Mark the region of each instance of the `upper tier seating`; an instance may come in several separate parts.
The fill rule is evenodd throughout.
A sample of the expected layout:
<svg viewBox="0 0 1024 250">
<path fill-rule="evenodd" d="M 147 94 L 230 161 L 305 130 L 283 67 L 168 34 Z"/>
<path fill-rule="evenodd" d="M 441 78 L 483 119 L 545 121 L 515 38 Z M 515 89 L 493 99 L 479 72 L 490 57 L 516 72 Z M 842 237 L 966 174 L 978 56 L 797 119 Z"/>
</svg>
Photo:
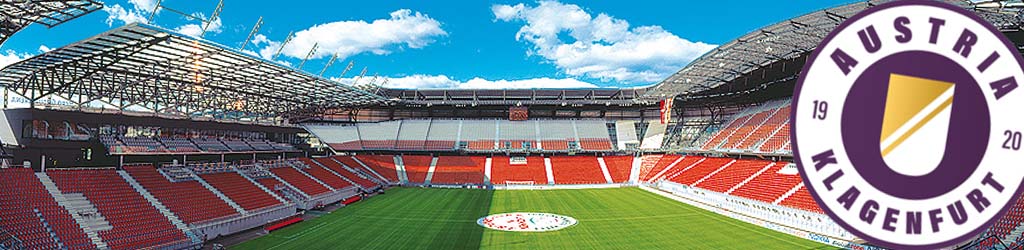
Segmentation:
<svg viewBox="0 0 1024 250">
<path fill-rule="evenodd" d="M 462 120 L 462 128 L 461 141 L 467 142 L 467 148 L 470 150 L 494 150 L 496 146 L 495 139 L 497 135 L 497 123 L 493 120 Z"/>
<path fill-rule="evenodd" d="M 629 181 L 629 177 L 633 162 L 633 156 L 605 156 L 603 158 L 612 180 L 616 183 L 624 183 Z"/>
<path fill-rule="evenodd" d="M 388 155 L 360 155 L 354 157 L 363 163 L 372 170 L 378 174 L 379 174 L 391 182 L 398 182 L 399 180 L 397 172 L 397 168 L 394 161 L 394 156 Z M 336 157 L 334 158 L 351 167 L 358 166 L 355 161 L 347 157 Z"/>
<path fill-rule="evenodd" d="M 187 139 L 183 138 L 159 138 L 159 141 L 166 146 L 167 150 L 171 152 L 185 153 L 194 152 L 201 152 L 200 148 L 191 141 Z"/>
<path fill-rule="evenodd" d="M 69 213 L 55 201 L 36 176 L 31 169 L 19 168 L 17 169 L 0 169 L 0 175 L 3 179 L 0 183 L 0 228 L 2 228 L 22 241 L 22 245 L 27 249 L 58 249 L 57 237 L 66 249 L 94 249 L 95 247 Z M 52 237 L 49 233 L 50 230 L 54 231 L 56 238 Z M 49 224 L 49 229 L 45 226 Z"/>
<path fill-rule="evenodd" d="M 321 166 L 321 165 L 314 162 L 310 159 L 306 158 L 300 158 L 301 164 L 305 164 L 308 168 L 299 168 L 308 174 L 328 185 L 335 189 L 340 189 L 353 186 L 353 184 L 349 182 Z"/>
<path fill-rule="evenodd" d="M 790 143 L 790 125 L 788 120 L 772 135 L 759 147 L 759 151 L 764 152 L 774 152 L 783 149 L 783 145 Z"/>
<path fill-rule="evenodd" d="M 597 184 L 608 183 L 604 177 L 596 156 L 551 156 L 552 174 L 556 184 Z"/>
<path fill-rule="evenodd" d="M 395 148 L 401 150 L 423 150 L 426 148 L 426 144 L 429 128 L 430 130 L 431 120 L 408 120 L 400 122 L 400 128 L 398 132 L 397 142 Z M 432 144 L 431 148 L 435 147 Z"/>
<path fill-rule="evenodd" d="M 109 230 L 99 232 L 100 236 L 111 249 L 138 249 L 143 247 L 164 246 L 183 243 L 188 240 L 183 232 L 179 230 L 162 214 L 120 176 L 112 168 L 103 170 L 72 170 L 52 171 L 46 172 L 64 194 L 80 193 L 85 197 L 97 208 L 99 213 L 113 228 Z"/>
<path fill-rule="evenodd" d="M 496 184 L 506 184 L 507 181 L 522 182 L 532 182 L 535 184 L 548 184 L 546 171 L 543 157 L 535 156 L 525 157 L 527 163 L 514 165 L 510 163 L 510 157 L 506 156 L 494 156 L 492 159 L 491 183 Z"/>
<path fill-rule="evenodd" d="M 396 145 L 396 140 L 400 129 L 401 121 L 386 121 L 388 122 L 373 123 L 375 124 L 361 123 L 357 124 L 360 138 L 362 141 L 362 147 L 365 149 L 394 149 Z"/>
<path fill-rule="evenodd" d="M 269 169 L 273 174 L 297 188 L 302 192 L 312 197 L 330 192 L 328 188 L 316 182 L 315 180 L 311 179 L 294 168 L 285 166 L 287 167 L 272 167 Z"/>
<path fill-rule="evenodd" d="M 370 189 L 379 186 L 379 185 L 369 179 L 365 178 L 362 176 L 354 173 L 343 167 L 341 163 L 337 162 L 331 158 L 316 158 L 315 161 L 341 175 L 347 179 L 366 189 Z M 352 165 L 345 164 L 349 167 L 356 169 L 360 168 L 358 164 Z M 352 158 L 347 158 L 350 160 Z"/>
<path fill-rule="evenodd" d="M 578 135 L 580 149 L 581 148 L 585 150 L 602 151 L 611 150 L 613 149 L 610 138 L 608 124 L 603 120 L 578 120 L 574 121 Z"/>
<path fill-rule="evenodd" d="M 220 172 L 222 173 L 203 174 L 197 175 L 221 192 L 234 202 L 247 211 L 253 211 L 281 204 L 281 202 L 242 176 L 235 172 Z"/>
<path fill-rule="evenodd" d="M 786 145 L 789 140 L 789 118 L 791 110 L 790 100 L 768 102 L 758 106 L 749 108 L 735 115 L 726 127 L 711 134 L 709 138 L 700 149 L 707 150 L 716 150 L 735 151 L 733 150 L 774 153 L 781 150 L 786 151 L 791 151 Z"/>
<path fill-rule="evenodd" d="M 192 142 L 198 146 L 204 151 L 213 152 L 225 152 L 230 151 L 230 148 L 223 143 L 219 140 L 215 138 L 191 138 Z"/>
<path fill-rule="evenodd" d="M 205 222 L 238 214 L 233 208 L 197 181 L 190 181 L 172 182 L 151 166 L 127 166 L 123 168 L 140 184 L 184 222 L 190 224 Z"/>
<path fill-rule="evenodd" d="M 768 117 L 774 113 L 775 109 L 771 109 L 758 112 L 751 116 L 746 122 L 736 129 L 734 133 L 726 138 L 725 143 L 719 147 L 723 149 L 740 149 L 740 142 L 752 134 L 754 130 L 758 128 Z"/>
<path fill-rule="evenodd" d="M 433 158 L 432 156 L 414 155 L 403 155 L 402 158 L 406 172 L 409 182 L 416 183 L 425 183 L 426 176 Z"/>
<path fill-rule="evenodd" d="M 428 150 L 450 150 L 455 148 L 461 121 L 457 120 L 430 120 L 430 125 L 428 129 L 428 133 L 427 138 L 424 144 L 424 148 Z"/>
<path fill-rule="evenodd" d="M 770 112 L 774 111 L 774 113 L 752 131 L 737 145 L 732 148 L 738 149 L 750 149 L 758 143 L 764 142 L 766 140 L 781 126 L 788 121 L 790 112 L 789 105 L 782 106 L 783 107 L 769 111 Z"/>
<path fill-rule="evenodd" d="M 432 184 L 484 184 L 485 175 L 484 171 L 485 167 L 486 157 L 482 156 L 439 156 L 431 181 Z"/>
</svg>

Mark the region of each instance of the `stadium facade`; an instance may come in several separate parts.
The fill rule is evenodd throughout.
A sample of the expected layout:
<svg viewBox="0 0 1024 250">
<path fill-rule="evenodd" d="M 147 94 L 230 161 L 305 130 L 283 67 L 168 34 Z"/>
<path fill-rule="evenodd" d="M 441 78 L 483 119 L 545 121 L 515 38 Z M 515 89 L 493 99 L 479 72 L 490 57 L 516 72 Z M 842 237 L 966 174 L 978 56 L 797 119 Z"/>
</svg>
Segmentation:
<svg viewBox="0 0 1024 250">
<path fill-rule="evenodd" d="M 833 223 L 812 199 L 793 164 L 789 133 L 790 96 L 806 57 L 831 30 L 848 17 L 879 3 L 871 0 L 821 10 L 764 27 L 714 49 L 661 82 L 648 87 L 621 89 L 517 89 L 513 90 L 401 89 L 350 86 L 243 53 L 232 48 L 146 24 L 129 24 L 0 69 L 5 102 L 0 129 L 4 168 L 0 170 L 0 249 L 77 249 L 198 248 L 213 239 L 255 229 L 273 230 L 300 220 L 304 211 L 351 204 L 393 186 L 514 189 L 598 188 L 637 186 L 713 212 L 776 231 L 844 248 L 874 248 Z M 100 8 L 94 1 L 13 2 L 0 7 L 0 42 L 30 23 L 56 25 Z M 983 16 L 1019 46 L 1024 46 L 1020 1 L 950 2 Z M 1024 204 L 1017 204 L 1006 217 L 975 240 L 959 245 L 964 249 L 1016 248 L 1024 241 Z M 17 108 L 6 100 L 20 100 L 29 107 Z"/>
</svg>

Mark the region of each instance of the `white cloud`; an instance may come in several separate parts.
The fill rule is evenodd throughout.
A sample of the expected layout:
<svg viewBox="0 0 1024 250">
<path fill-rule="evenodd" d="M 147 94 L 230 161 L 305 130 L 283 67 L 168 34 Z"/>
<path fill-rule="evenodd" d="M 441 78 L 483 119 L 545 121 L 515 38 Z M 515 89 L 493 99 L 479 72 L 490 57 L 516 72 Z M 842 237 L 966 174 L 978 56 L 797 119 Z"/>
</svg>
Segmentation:
<svg viewBox="0 0 1024 250">
<path fill-rule="evenodd" d="M 203 32 L 203 28 L 206 23 L 199 22 L 201 23 L 195 24 L 196 23 L 182 25 L 174 29 L 175 32 L 194 37 L 199 37 Z M 221 33 L 222 23 L 221 18 L 217 17 L 209 23 L 206 33 Z M 206 19 L 205 15 L 201 13 L 193 13 L 194 16 L 204 19 Z"/>
<path fill-rule="evenodd" d="M 518 89 L 541 88 L 596 88 L 596 85 L 570 78 L 555 79 L 551 78 L 538 78 L 514 80 L 490 80 L 477 77 L 466 81 L 461 81 L 453 79 L 445 75 L 413 75 L 402 77 L 383 77 L 377 80 L 376 84 L 382 84 L 386 78 L 387 82 L 383 87 L 409 89 L 432 88 L 473 89 Z M 345 84 L 352 84 L 355 77 L 348 78 L 333 78 L 331 79 Z M 362 78 L 359 82 L 360 85 L 368 83 L 374 77 L 368 76 Z"/>
<path fill-rule="evenodd" d="M 105 22 L 110 26 L 114 26 L 115 21 L 119 21 L 125 24 L 132 23 L 148 23 L 148 18 L 147 14 L 152 10 L 140 10 L 137 5 L 132 9 L 127 9 L 123 7 L 119 4 L 115 4 L 112 6 L 106 6 L 102 9 L 109 14 Z"/>
<path fill-rule="evenodd" d="M 316 43 L 319 48 L 313 58 L 320 58 L 329 57 L 333 54 L 338 54 L 339 58 L 344 58 L 361 53 L 368 52 L 379 55 L 389 53 L 394 49 L 404 46 L 410 48 L 422 48 L 433 42 L 436 37 L 446 36 L 447 32 L 442 29 L 440 22 L 424 14 L 406 9 L 402 9 L 390 13 L 390 18 L 374 20 L 370 22 L 362 21 L 342 21 L 320 24 L 316 25 L 304 30 L 296 32 L 292 40 L 282 49 L 282 55 L 297 58 L 303 58 Z M 266 40 L 264 36 L 261 42 L 266 44 L 257 52 L 265 58 L 270 58 L 281 46 L 281 42 Z"/>
<path fill-rule="evenodd" d="M 18 53 L 12 50 L 8 50 L 3 53 L 0 53 L 0 69 L 7 67 L 7 66 L 18 62 L 28 58 L 32 56 L 31 54 L 23 53 Z"/>
<path fill-rule="evenodd" d="M 42 53 L 46 53 L 50 51 L 52 51 L 52 49 L 44 45 L 40 45 L 40 47 L 38 49 L 39 52 Z"/>
<path fill-rule="evenodd" d="M 525 22 L 516 35 L 516 40 L 528 42 L 534 46 L 527 54 L 541 56 L 569 75 L 598 78 L 604 81 L 613 80 L 632 83 L 653 83 L 661 80 L 682 68 L 688 63 L 716 46 L 700 42 L 694 42 L 679 37 L 658 26 L 645 26 L 631 27 L 627 21 L 601 13 L 594 17 L 578 6 L 554 1 L 541 1 L 538 6 L 514 5 L 492 5 L 492 11 L 498 21 L 512 22 L 521 21 Z M 559 36 L 566 32 L 572 41 L 564 41 Z"/>
</svg>

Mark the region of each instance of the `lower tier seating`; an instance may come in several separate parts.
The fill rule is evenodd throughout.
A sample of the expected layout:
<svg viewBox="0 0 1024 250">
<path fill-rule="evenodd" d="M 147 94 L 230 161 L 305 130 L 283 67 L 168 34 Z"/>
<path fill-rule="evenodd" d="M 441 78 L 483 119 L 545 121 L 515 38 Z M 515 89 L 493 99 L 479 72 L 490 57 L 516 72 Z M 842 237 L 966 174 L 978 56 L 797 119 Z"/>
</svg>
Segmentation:
<svg viewBox="0 0 1024 250">
<path fill-rule="evenodd" d="M 676 177 L 669 177 L 672 182 L 691 186 L 698 181 L 727 164 L 733 161 L 733 159 L 725 158 L 709 158 L 704 161 L 689 169 L 681 172 Z M 683 166 L 677 165 L 676 168 L 679 168 Z"/>
<path fill-rule="evenodd" d="M 535 156 L 524 157 L 526 162 L 517 162 L 517 164 L 511 164 L 509 156 L 492 156 L 491 183 L 496 184 L 507 184 L 509 181 L 518 183 L 531 182 L 535 184 L 548 184 L 546 171 L 543 157 Z"/>
<path fill-rule="evenodd" d="M 439 156 L 431 181 L 432 184 L 484 184 L 485 172 L 486 157 L 482 156 Z"/>
<path fill-rule="evenodd" d="M 645 181 L 650 181 L 660 173 L 670 166 L 670 165 L 683 156 L 677 155 L 647 155 L 642 158 L 642 164 L 641 169 L 640 180 Z"/>
<path fill-rule="evenodd" d="M 771 161 L 755 160 L 737 160 L 737 161 L 710 177 L 705 181 L 696 186 L 702 188 L 717 192 L 724 193 L 772 163 Z"/>
<path fill-rule="evenodd" d="M 165 246 L 186 242 L 188 238 L 179 230 L 162 214 L 111 168 L 103 170 L 74 170 L 52 171 L 47 172 L 63 193 L 80 193 L 85 197 L 97 208 L 98 212 L 113 228 L 109 230 L 99 232 L 100 236 L 111 249 L 139 249 L 144 247 Z"/>
<path fill-rule="evenodd" d="M 424 183 L 432 160 L 433 160 L 433 156 L 413 155 L 403 155 L 402 158 L 406 172 L 409 182 L 416 183 Z"/>
<path fill-rule="evenodd" d="M 608 183 L 604 177 L 596 156 L 551 156 L 552 173 L 556 184 L 595 184 Z"/>
<path fill-rule="evenodd" d="M 605 156 L 603 158 L 611 178 L 614 183 L 624 183 L 629 181 L 629 177 L 633 162 L 634 156 Z"/>
<path fill-rule="evenodd" d="M 294 168 L 290 167 L 277 167 L 269 169 L 272 173 L 309 196 L 315 196 L 331 192 L 328 188 L 324 186 L 307 176 L 303 174 Z"/>
<path fill-rule="evenodd" d="M 797 174 L 781 174 L 778 172 L 790 163 L 787 162 L 778 162 L 763 173 L 731 193 L 733 195 L 752 199 L 770 203 L 783 195 L 802 181 L 801 177 Z"/>
<path fill-rule="evenodd" d="M 242 176 L 235 172 L 224 172 L 220 173 L 206 174 L 197 175 L 213 186 L 246 211 L 253 211 L 281 204 L 281 202 Z"/>
<path fill-rule="evenodd" d="M 823 211 L 818 205 L 809 192 L 806 187 L 801 187 L 801 188 L 781 202 L 780 205 L 788 206 L 813 212 L 819 213 L 823 213 Z"/>
<path fill-rule="evenodd" d="M 399 180 L 396 167 L 394 161 L 394 157 L 390 155 L 360 155 L 354 157 L 363 163 L 372 170 L 378 174 L 379 174 L 391 182 L 398 182 Z M 348 157 L 336 157 L 334 158 L 351 167 L 360 166 L 355 161 Z"/>
<path fill-rule="evenodd" d="M 31 169 L 18 168 L 20 169 L 0 169 L 0 175 L 3 179 L 0 183 L 0 227 L 22 241 L 22 245 L 27 249 L 59 249 L 58 240 L 66 249 L 94 249 L 95 247 L 69 213 L 55 201 L 36 176 Z"/>
<path fill-rule="evenodd" d="M 331 158 L 316 158 L 315 161 L 341 175 L 350 181 L 354 182 L 358 185 L 364 188 L 369 189 L 379 185 L 368 179 L 354 173 L 343 167 L 341 163 L 335 161 Z M 356 169 L 360 166 L 357 164 L 347 166 Z"/>
<path fill-rule="evenodd" d="M 184 222 L 190 224 L 203 222 L 239 214 L 233 208 L 197 181 L 191 181 L 171 182 L 152 166 L 129 166 L 124 168 L 132 177 Z"/>
<path fill-rule="evenodd" d="M 348 187 L 353 186 L 353 184 L 349 182 L 321 166 L 321 165 L 314 162 L 308 158 L 301 158 L 300 161 L 304 164 L 310 168 L 301 169 L 308 174 L 330 186 L 335 189 L 340 189 Z"/>
</svg>

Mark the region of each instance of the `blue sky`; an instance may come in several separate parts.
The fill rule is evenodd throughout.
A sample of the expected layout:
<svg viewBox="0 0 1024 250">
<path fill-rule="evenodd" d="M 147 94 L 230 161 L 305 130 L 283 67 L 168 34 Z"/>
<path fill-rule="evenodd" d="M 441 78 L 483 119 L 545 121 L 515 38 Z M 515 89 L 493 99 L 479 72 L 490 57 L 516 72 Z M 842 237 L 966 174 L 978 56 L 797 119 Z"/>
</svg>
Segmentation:
<svg viewBox="0 0 1024 250">
<path fill-rule="evenodd" d="M 318 53 L 302 69 L 318 73 L 334 54 L 340 57 L 324 76 L 350 85 L 364 67 L 367 75 L 359 83 L 368 83 L 373 75 L 380 75 L 376 83 L 399 88 L 525 88 L 560 87 L 625 87 L 651 85 L 664 79 L 706 51 L 760 27 L 825 8 L 849 2 L 832 0 L 791 2 L 757 1 L 530 1 L 302 1 L 224 0 L 224 11 L 202 38 L 236 48 L 242 43 L 260 16 L 265 19 L 256 39 L 246 47 L 247 53 L 262 57 L 271 57 L 291 31 L 297 32 L 292 41 L 285 45 L 278 61 L 288 65 L 297 65 L 315 43 L 319 45 Z M 136 21 L 145 22 L 157 0 L 106 0 L 103 10 L 51 29 L 36 24 L 15 35 L 0 47 L 0 66 Z M 190 35 L 198 35 L 202 23 L 165 10 L 156 12 L 153 24 Z M 162 6 L 203 17 L 211 15 L 217 0 L 163 0 Z M 348 62 L 354 62 L 353 70 L 342 76 Z"/>
</svg>

